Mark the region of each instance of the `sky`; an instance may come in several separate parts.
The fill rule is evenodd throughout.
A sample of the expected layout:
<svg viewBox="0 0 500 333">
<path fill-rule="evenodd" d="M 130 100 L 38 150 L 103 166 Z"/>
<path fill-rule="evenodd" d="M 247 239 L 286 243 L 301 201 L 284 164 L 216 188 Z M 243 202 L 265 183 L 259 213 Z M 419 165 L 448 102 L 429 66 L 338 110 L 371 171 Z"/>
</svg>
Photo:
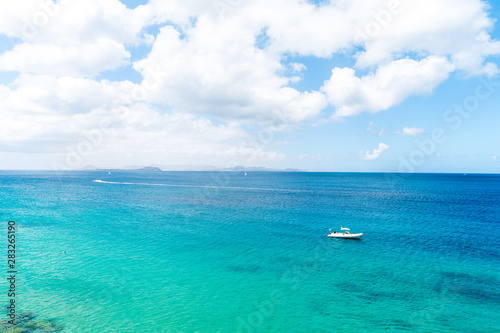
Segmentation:
<svg viewBox="0 0 500 333">
<path fill-rule="evenodd" d="M 500 2 L 472 0 L 351 0 L 312 1 L 296 0 L 152 0 L 148 1 L 88 0 L 65 0 L 55 1 L 22 0 L 17 2 L 3 1 L 0 7 L 0 169 L 80 169 L 89 165 L 112 168 L 134 165 L 214 166 L 224 168 L 238 165 L 314 171 L 355 172 L 421 172 L 500 173 L 500 56 Z"/>
</svg>

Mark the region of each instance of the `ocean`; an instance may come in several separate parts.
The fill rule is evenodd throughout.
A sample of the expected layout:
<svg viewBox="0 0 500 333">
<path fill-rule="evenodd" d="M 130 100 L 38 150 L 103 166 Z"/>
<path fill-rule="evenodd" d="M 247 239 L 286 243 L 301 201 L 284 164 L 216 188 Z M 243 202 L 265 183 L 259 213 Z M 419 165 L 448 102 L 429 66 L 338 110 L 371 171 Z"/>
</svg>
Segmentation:
<svg viewBox="0 0 500 333">
<path fill-rule="evenodd" d="M 10 220 L 16 221 L 16 312 L 19 326 L 30 332 L 254 332 L 500 332 L 500 175 L 474 174 L 413 174 L 261 172 L 190 172 L 118 171 L 53 172 L 0 171 L 0 182 L 3 267 L 0 290 L 5 305 L 9 304 L 7 274 L 7 227 Z M 330 228 L 338 232 L 341 226 L 364 234 L 361 240 L 332 239 L 327 237 Z M 8 320 L 5 306 L 2 320 Z"/>
</svg>

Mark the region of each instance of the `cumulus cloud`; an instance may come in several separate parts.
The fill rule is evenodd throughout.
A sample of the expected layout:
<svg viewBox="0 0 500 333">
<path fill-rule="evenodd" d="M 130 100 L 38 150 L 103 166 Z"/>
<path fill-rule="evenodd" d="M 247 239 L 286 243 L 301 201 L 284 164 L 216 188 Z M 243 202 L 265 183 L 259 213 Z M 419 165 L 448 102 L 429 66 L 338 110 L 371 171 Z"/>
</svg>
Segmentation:
<svg viewBox="0 0 500 333">
<path fill-rule="evenodd" d="M 255 47 L 255 35 L 249 30 L 207 19 L 199 22 L 197 28 L 189 31 L 187 36 L 181 37 L 181 33 L 172 27 L 164 27 L 158 36 L 151 52 L 148 57 L 134 64 L 134 68 L 141 72 L 148 68 L 161 68 L 163 75 L 162 88 L 158 90 L 157 101 L 172 104 L 175 109 L 196 113 L 209 113 L 225 119 L 237 119 L 271 117 L 278 109 L 285 121 L 298 122 L 313 118 L 327 105 L 324 95 L 318 92 L 302 92 L 287 86 L 291 79 L 276 73 L 284 69 L 278 56 Z"/>
<path fill-rule="evenodd" d="M 363 157 L 363 159 L 368 160 L 374 160 L 380 157 L 381 154 L 385 151 L 389 149 L 389 146 L 383 143 L 379 143 L 378 148 L 377 148 L 370 152 L 371 151 L 366 151 L 366 152 Z"/>
<path fill-rule="evenodd" d="M 301 0 L 249 1 L 226 1 L 222 8 L 219 1 L 187 0 L 153 0 L 132 10 L 117 0 L 97 0 L 47 1 L 27 0 L 22 2 L 1 2 L 0 7 L 0 33 L 12 38 L 13 44 L 0 54 L 0 71 L 18 72 L 17 80 L 0 87 L 1 124 L 0 146 L 14 151 L 42 144 L 49 150 L 61 150 L 80 133 L 98 126 L 98 119 L 109 117 L 113 122 L 113 137 L 101 149 L 104 158 L 133 158 L 135 154 L 182 156 L 243 156 L 251 151 L 240 144 L 250 135 L 245 125 L 266 126 L 275 119 L 273 130 L 296 126 L 333 112 L 336 118 L 389 109 L 413 95 L 428 95 L 456 69 L 468 75 L 498 73 L 496 66 L 486 60 L 500 53 L 500 43 L 489 36 L 494 22 L 488 15 L 487 4 L 478 0 L 405 0 L 397 10 L 390 10 L 387 0 L 324 1 L 320 5 Z M 333 67 L 331 76 L 326 82 L 309 85 L 310 89 L 300 89 L 297 83 L 307 77 L 308 70 L 302 60 L 306 57 L 332 59 L 339 54 L 352 57 L 353 67 Z M 123 66 L 132 66 L 143 78 L 139 85 L 123 78 L 113 82 L 96 78 L 105 71 L 112 71 Z M 260 146 L 255 155 L 264 160 L 285 158 L 278 153 Z M 364 155 L 366 159 L 375 159 L 389 147 L 381 143 L 377 149 Z"/>
<path fill-rule="evenodd" d="M 327 95 L 330 103 L 336 107 L 336 116 L 342 117 L 356 115 L 364 111 L 372 112 L 372 113 L 387 109 L 398 104 L 411 95 L 431 93 L 436 86 L 446 79 L 454 67 L 445 57 L 430 56 L 419 61 L 408 59 L 397 60 L 379 67 L 376 73 L 371 73 L 360 78 L 355 75 L 355 70 L 351 68 L 333 68 L 331 79 L 327 80 L 321 90 Z"/>
<path fill-rule="evenodd" d="M 204 163 L 218 165 L 235 160 L 243 164 L 260 163 L 283 159 L 284 155 L 274 151 L 264 145 L 252 144 L 250 135 L 246 133 L 238 122 L 229 122 L 217 123 L 207 117 L 181 112 L 165 112 L 150 105 L 133 92 L 142 86 L 127 81 L 115 82 L 104 80 L 97 82 L 91 79 L 23 74 L 10 86 L 0 85 L 0 108 L 2 112 L 2 122 L 0 122 L 0 151 L 34 154 L 48 154 L 52 157 L 53 165 L 64 168 L 81 168 L 88 164 L 101 165 L 106 161 L 106 166 L 120 166 L 137 163 L 194 164 Z M 103 121 L 106 125 L 105 130 L 101 129 Z"/>
<path fill-rule="evenodd" d="M 399 130 L 395 132 L 396 135 L 411 136 L 415 136 L 420 135 L 425 133 L 425 131 L 423 128 L 411 127 L 405 127 L 401 130 Z"/>
<path fill-rule="evenodd" d="M 19 113 L 60 115 L 69 114 L 80 114 L 89 113 L 100 108 L 108 109 L 113 105 L 121 105 L 128 104 L 133 101 L 135 84 L 128 81 L 112 82 L 106 80 L 96 81 L 91 79 L 77 78 L 65 76 L 55 77 L 48 75 L 39 75 L 23 74 L 8 86 L 2 86 L 5 90 L 5 97 L 0 100 L 0 104 L 5 113 L 10 111 Z"/>
<path fill-rule="evenodd" d="M 15 46 L 13 50 L 6 52 L 0 56 L 0 70 L 11 71 L 18 71 L 22 73 L 28 73 L 43 74 L 59 76 L 63 75 L 80 77 L 85 76 L 94 76 L 105 70 L 112 70 L 127 64 L 130 54 L 123 45 L 113 40 L 101 38 L 92 43 L 88 44 L 80 43 L 65 46 L 45 44 L 35 44 L 25 43 Z"/>
<path fill-rule="evenodd" d="M 442 0 L 438 1 L 430 0 L 409 0 L 400 2 L 401 6 L 397 14 L 389 16 L 388 23 L 381 27 L 378 33 L 372 34 L 363 42 L 364 50 L 357 54 L 357 66 L 364 67 L 378 65 L 391 61 L 405 53 L 412 52 L 419 54 L 430 54 L 440 57 L 447 57 L 456 68 L 475 74 L 493 74 L 499 71 L 495 64 L 483 62 L 489 55 L 498 55 L 500 51 L 500 43 L 491 39 L 488 33 L 494 25 L 494 21 L 487 14 L 488 6 L 486 2 L 478 0 Z"/>
<path fill-rule="evenodd" d="M 96 0 L 82 1 L 78 0 L 53 2 L 28 0 L 22 3 L 0 3 L 0 29 L 0 33 L 16 38 L 16 44 L 13 49 L 6 52 L 0 56 L 0 70 L 15 71 L 22 73 L 45 74 L 59 76 L 93 77 L 105 70 L 113 70 L 129 63 L 130 54 L 126 49 L 126 45 L 132 45 L 147 41 L 141 32 L 153 16 L 150 8 L 146 6 L 140 6 L 134 10 L 128 9 L 119 0 L 101 1 Z"/>
<path fill-rule="evenodd" d="M 140 41 L 140 33 L 146 25 L 150 25 L 154 15 L 152 6 L 140 6 L 134 9 L 129 9 L 118 0 L 110 0 L 104 1 L 94 0 L 48 1 L 26 0 L 21 3 L 17 2 L 1 2 L 0 7 L 0 33 L 15 37 L 25 42 L 36 43 L 61 44 L 71 42 L 77 43 L 81 42 L 85 43 L 102 38 L 108 38 L 120 43 L 135 43 Z"/>
<path fill-rule="evenodd" d="M 200 113 L 212 112 L 218 116 L 241 118 L 261 117 L 277 107 L 289 115 L 290 121 L 301 121 L 316 117 L 326 105 L 324 95 L 337 110 L 335 116 L 340 117 L 358 114 L 365 111 L 374 112 L 385 110 L 400 103 L 410 96 L 429 94 L 457 68 L 472 73 L 491 72 L 491 64 L 482 64 L 486 56 L 500 52 L 487 33 L 494 22 L 487 17 L 485 4 L 475 0 L 452 2 L 448 0 L 434 1 L 403 1 L 397 11 L 391 11 L 387 23 L 375 34 L 366 32 L 367 27 L 379 22 L 376 13 L 389 12 L 388 1 L 335 1 L 319 6 L 307 2 L 278 0 L 271 3 L 265 1 L 239 2 L 225 7 L 224 13 L 208 10 L 200 12 L 194 0 L 185 6 L 185 13 L 199 16 L 195 24 L 163 28 L 149 57 L 133 65 L 138 70 L 152 64 L 161 64 L 167 68 L 168 76 L 162 98 L 180 108 Z M 333 68 L 332 76 L 319 91 L 302 92 L 286 86 L 301 78 L 283 76 L 285 69 L 284 60 L 288 54 L 322 57 L 354 50 L 360 43 L 359 33 L 367 35 L 361 42 L 363 49 L 354 54 L 355 68 Z M 453 48 L 438 48 L 442 43 L 457 39 L 456 30 L 464 36 Z M 361 77 L 356 75 L 356 68 L 375 70 Z M 473 28 L 463 25 L 456 17 L 463 17 Z M 295 61 L 290 66 L 296 70 L 305 68 Z M 406 56 L 407 51 L 420 55 L 416 59 Z M 168 11 L 162 10 L 158 17 L 166 16 Z M 451 5 L 453 10 L 442 10 Z M 464 60 L 458 61 L 459 53 Z M 420 23 L 430 21 L 431 25 Z M 263 38 L 266 42 L 258 45 Z"/>
<path fill-rule="evenodd" d="M 24 103 L 20 104 L 22 94 L 28 91 L 13 91 L 5 102 L 0 104 L 3 120 L 0 124 L 0 148 L 4 151 L 45 154 L 54 154 L 54 161 L 72 168 L 83 167 L 87 164 L 102 165 L 102 160 L 113 166 L 132 164 L 137 162 L 175 164 L 196 163 L 200 161 L 218 163 L 237 157 L 241 160 L 252 154 L 255 161 L 270 160 L 281 157 L 278 153 L 259 147 L 240 145 L 241 140 L 248 136 L 237 123 L 217 124 L 205 117 L 182 113 L 164 113 L 139 101 L 128 106 L 107 104 L 105 100 L 110 97 L 121 98 L 130 87 L 107 82 L 101 82 L 109 91 L 87 101 L 75 100 L 68 90 L 62 92 L 50 91 L 50 94 L 62 94 L 59 98 L 61 105 L 51 105 L 49 96 L 42 94 L 34 81 L 29 92 L 35 93 L 30 97 L 24 94 Z M 89 82 L 88 81 L 66 82 L 85 90 L 90 93 L 100 89 Z M 65 161 L 71 151 L 80 151 L 86 162 Z M 105 131 L 101 131 L 103 120 L 107 125 Z M 100 139 L 95 143 L 92 135 Z M 89 145 L 91 151 L 87 154 Z M 60 80 L 73 80 L 66 78 Z"/>
</svg>

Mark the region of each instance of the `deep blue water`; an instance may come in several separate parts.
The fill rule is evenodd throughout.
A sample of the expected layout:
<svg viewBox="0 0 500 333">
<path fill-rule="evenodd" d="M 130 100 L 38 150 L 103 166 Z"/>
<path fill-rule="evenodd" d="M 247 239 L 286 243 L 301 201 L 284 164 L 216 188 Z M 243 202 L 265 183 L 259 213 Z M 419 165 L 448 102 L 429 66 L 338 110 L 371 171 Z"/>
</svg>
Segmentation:
<svg viewBox="0 0 500 333">
<path fill-rule="evenodd" d="M 397 332 L 500 332 L 500 175 L 316 173 L 232 172 L 142 172 L 136 171 L 42 172 L 4 172 L 0 173 L 1 219 L 5 236 L 7 220 L 18 222 L 18 310 L 38 313 L 37 319 L 52 319 L 64 327 L 64 332 Z M 340 225 L 365 234 L 361 241 L 326 238 L 329 228 L 339 230 Z M 7 283 L 2 279 L 0 293 L 6 296 Z"/>
</svg>

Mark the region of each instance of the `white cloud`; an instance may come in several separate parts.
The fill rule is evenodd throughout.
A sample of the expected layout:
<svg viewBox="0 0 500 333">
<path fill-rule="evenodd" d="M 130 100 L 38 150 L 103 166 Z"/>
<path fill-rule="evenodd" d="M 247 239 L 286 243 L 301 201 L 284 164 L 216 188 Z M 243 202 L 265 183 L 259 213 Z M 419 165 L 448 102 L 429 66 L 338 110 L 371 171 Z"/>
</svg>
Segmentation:
<svg viewBox="0 0 500 333">
<path fill-rule="evenodd" d="M 378 158 L 383 152 L 389 149 L 389 146 L 383 143 L 379 143 L 378 148 L 373 150 L 372 152 L 368 151 L 366 151 L 365 156 L 364 154 L 363 159 L 368 160 L 374 160 Z"/>
<path fill-rule="evenodd" d="M 496 155 L 493 155 L 491 156 L 494 161 L 496 162 L 498 159 Z"/>
<path fill-rule="evenodd" d="M 184 14 L 199 15 L 195 25 L 184 24 L 176 30 L 170 27 L 163 29 L 150 56 L 134 66 L 139 70 L 146 65 L 161 64 L 167 68 L 168 76 L 161 98 L 173 105 L 190 112 L 205 113 L 209 112 L 217 116 L 240 118 L 262 117 L 277 108 L 285 110 L 295 122 L 316 117 L 325 105 L 324 98 L 317 92 L 306 93 L 283 87 L 301 78 L 284 76 L 284 55 L 293 54 L 306 56 L 329 57 L 335 53 L 351 50 L 359 40 L 358 34 L 368 25 L 375 22 L 374 13 L 388 8 L 388 1 L 338 1 L 318 6 L 306 2 L 281 0 L 232 3 L 222 18 L 214 11 L 196 9 L 200 4 L 194 0 L 183 6 Z M 484 39 L 493 22 L 485 15 L 485 7 L 476 0 L 453 2 L 455 15 L 441 9 L 452 4 L 448 0 L 441 0 L 437 6 L 434 2 L 404 1 L 399 11 L 391 16 L 389 24 L 379 33 L 363 41 L 364 50 L 355 54 L 358 67 L 376 66 L 374 72 L 359 78 L 351 68 L 334 68 L 332 77 L 321 90 L 337 109 L 336 117 L 358 114 L 364 111 L 375 112 L 387 109 L 414 95 L 430 94 L 456 67 L 475 73 L 487 68 L 479 54 L 495 54 L 496 42 Z M 467 35 L 455 48 L 457 52 L 437 48 L 455 29 Z M 471 62 L 476 61 L 476 67 L 462 66 L 456 59 L 458 52 Z M 255 48 L 257 37 L 268 38 L 263 49 Z M 460 14 L 472 25 L 472 30 L 456 21 Z M 417 59 L 406 58 L 405 52 L 410 49 L 418 55 Z M 420 41 L 408 46 L 406 38 Z M 387 52 L 377 58 L 378 49 Z M 167 15 L 168 11 L 164 9 L 159 17 Z M 432 25 L 424 24 L 431 16 Z M 292 67 L 301 70 L 300 64 L 296 63 Z M 289 110 L 292 99 L 295 111 Z M 171 8 L 175 12 L 183 12 L 180 8 Z M 408 35 L 400 33 L 407 30 Z"/>
<path fill-rule="evenodd" d="M 488 4 L 479 0 L 407 0 L 401 2 L 400 14 L 392 15 L 387 26 L 381 29 L 379 33 L 369 39 L 363 44 L 365 49 L 357 54 L 357 65 L 363 67 L 383 64 L 396 58 L 405 53 L 411 52 L 449 57 L 456 68 L 475 74 L 484 73 L 492 74 L 498 71 L 495 65 L 490 63 L 483 64 L 487 56 L 500 53 L 500 42 L 491 40 L 489 33 L 495 21 L 487 16 Z"/>
<path fill-rule="evenodd" d="M 118 0 L 101 1 L 95 0 L 82 1 L 76 0 L 54 3 L 50 1 L 30 1 L 21 3 L 1 3 L 0 8 L 0 21 L 8 22 L 0 25 L 0 33 L 17 38 L 22 42 L 0 56 L 0 70 L 11 71 L 18 71 L 22 73 L 45 74 L 59 76 L 65 75 L 69 76 L 88 77 L 94 76 L 105 70 L 112 70 L 128 64 L 130 55 L 125 46 L 147 41 L 146 37 L 140 33 L 153 15 L 149 7 L 141 6 L 133 10 L 128 9 Z"/>
<path fill-rule="evenodd" d="M 207 19 L 198 22 L 197 28 L 190 30 L 185 38 L 173 27 L 164 27 L 158 36 L 151 52 L 147 58 L 135 63 L 134 68 L 143 73 L 146 68 L 161 68 L 163 75 L 161 86 L 157 91 L 156 101 L 173 105 L 175 109 L 199 114 L 208 113 L 226 119 L 241 119 L 270 118 L 278 109 L 284 121 L 298 122 L 314 118 L 327 104 L 325 97 L 320 92 L 302 92 L 286 86 L 290 79 L 277 73 L 284 69 L 277 55 L 254 47 L 255 36 L 251 30 Z"/>
<path fill-rule="evenodd" d="M 298 63 L 290 63 L 290 67 L 292 68 L 294 73 L 299 73 L 307 69 L 307 68 L 304 64 Z"/>
<path fill-rule="evenodd" d="M 411 96 L 429 94 L 457 68 L 468 75 L 497 72 L 496 66 L 485 61 L 490 56 L 500 54 L 500 44 L 489 36 L 494 21 L 489 17 L 485 3 L 478 0 L 404 0 L 398 13 L 393 13 L 378 32 L 367 34 L 366 27 L 378 23 L 374 15 L 387 10 L 388 0 L 331 1 L 316 5 L 303 0 L 247 1 L 225 1 L 225 13 L 217 9 L 218 2 L 198 0 L 151 0 L 145 5 L 130 9 L 117 0 L 75 0 L 56 3 L 27 0 L 20 2 L 1 2 L 0 7 L 0 33 L 14 38 L 14 46 L 0 54 L 0 71 L 19 71 L 18 79 L 7 86 L 0 85 L 0 111 L 2 116 L 0 142 L 2 149 L 32 149 L 43 146 L 49 151 L 60 151 L 81 132 L 97 127 L 99 118 L 108 117 L 113 120 L 113 136 L 95 152 L 102 158 L 133 159 L 135 155 L 151 158 L 168 155 L 178 159 L 216 156 L 247 156 L 252 151 L 239 143 L 250 135 L 243 125 L 270 126 L 277 131 L 318 118 L 329 104 L 335 107 L 335 118 L 389 109 Z M 354 57 L 355 66 L 333 68 L 331 78 L 319 89 L 300 90 L 296 83 L 308 76 L 306 66 L 299 60 L 305 57 L 334 59 L 337 54 Z M 141 96 L 136 95 L 141 86 L 126 80 L 115 82 L 94 79 L 98 74 L 130 64 L 131 54 L 135 56 L 133 66 L 143 76 L 145 84 L 152 69 L 158 77 L 154 88 L 145 90 Z M 261 160 L 286 158 L 261 146 L 255 153 Z M 376 159 L 388 146 L 381 143 L 378 149 L 366 153 L 365 158 Z M 139 48 L 152 45 L 152 50 L 136 61 Z M 383 129 L 377 129 L 374 134 L 383 135 Z M 360 32 L 366 35 L 360 42 Z"/>
<path fill-rule="evenodd" d="M 102 38 L 108 38 L 120 43 L 135 43 L 140 41 L 140 33 L 145 25 L 150 24 L 150 20 L 154 16 L 153 9 L 149 6 L 140 6 L 132 10 L 128 8 L 118 0 L 109 0 L 105 1 L 95 0 L 76 0 L 52 2 L 47 1 L 28 0 L 21 2 L 1 2 L 0 7 L 0 33 L 19 38 L 25 42 L 46 44 L 85 43 Z"/>
<path fill-rule="evenodd" d="M 445 58 L 430 56 L 422 60 L 418 61 L 410 59 L 401 59 L 379 67 L 375 73 L 369 74 L 360 78 L 355 75 L 355 71 L 350 68 L 334 68 L 330 80 L 326 81 L 322 89 L 328 97 L 330 103 L 336 107 L 336 116 L 342 117 L 355 115 L 364 111 L 373 112 L 378 112 L 399 104 L 409 96 L 417 94 L 430 94 L 436 86 L 447 78 L 453 67 Z"/>
<path fill-rule="evenodd" d="M 284 154 L 273 151 L 265 145 L 250 144 L 252 137 L 244 131 L 238 122 L 216 123 L 206 117 L 178 112 L 165 113 L 135 98 L 133 92 L 139 86 L 129 82 L 112 82 L 105 80 L 98 82 L 90 79 L 31 75 L 23 75 L 9 86 L 0 85 L 0 110 L 2 110 L 2 122 L 0 122 L 0 150 L 6 152 L 19 152 L 31 154 L 50 154 L 53 161 L 71 168 L 79 168 L 89 164 L 112 166 L 158 163 L 169 164 L 198 164 L 203 163 L 223 166 L 230 161 L 235 161 L 241 164 L 251 164 L 284 159 Z M 99 129 L 103 120 L 110 125 L 99 144 L 93 144 L 86 133 L 93 133 Z M 76 151 L 81 146 L 89 147 L 90 143 L 91 153 L 81 156 L 81 161 L 67 161 L 69 151 Z"/>
<path fill-rule="evenodd" d="M 5 97 L 0 100 L 0 104 L 5 112 L 11 110 L 21 114 L 48 114 L 52 115 L 77 114 L 85 114 L 101 108 L 109 109 L 113 105 L 129 104 L 135 85 L 128 81 L 116 82 L 112 82 L 105 80 L 98 82 L 90 79 L 76 78 L 66 76 L 57 78 L 52 76 L 44 75 L 37 75 L 23 74 L 7 87 L 2 86 L 5 90 Z"/>
<path fill-rule="evenodd" d="M 423 128 L 411 127 L 405 127 L 401 130 L 399 130 L 394 133 L 398 135 L 409 136 L 415 136 L 420 135 L 425 133 L 425 131 Z"/>
<path fill-rule="evenodd" d="M 105 70 L 112 70 L 127 64 L 130 55 L 122 44 L 110 39 L 99 38 L 95 43 L 86 44 L 82 43 L 77 43 L 74 45 L 63 46 L 47 44 L 33 44 L 25 43 L 15 46 L 13 50 L 6 52 L 0 56 L 0 70 L 11 71 L 18 71 L 22 73 L 30 73 L 60 76 L 64 75 L 80 77 L 85 76 L 94 76 Z"/>
<path fill-rule="evenodd" d="M 374 135 L 382 136 L 384 133 L 384 128 L 379 129 L 379 127 L 376 123 L 372 122 L 370 122 L 368 127 L 367 128 L 367 132 L 371 134 L 376 134 Z"/>
</svg>

